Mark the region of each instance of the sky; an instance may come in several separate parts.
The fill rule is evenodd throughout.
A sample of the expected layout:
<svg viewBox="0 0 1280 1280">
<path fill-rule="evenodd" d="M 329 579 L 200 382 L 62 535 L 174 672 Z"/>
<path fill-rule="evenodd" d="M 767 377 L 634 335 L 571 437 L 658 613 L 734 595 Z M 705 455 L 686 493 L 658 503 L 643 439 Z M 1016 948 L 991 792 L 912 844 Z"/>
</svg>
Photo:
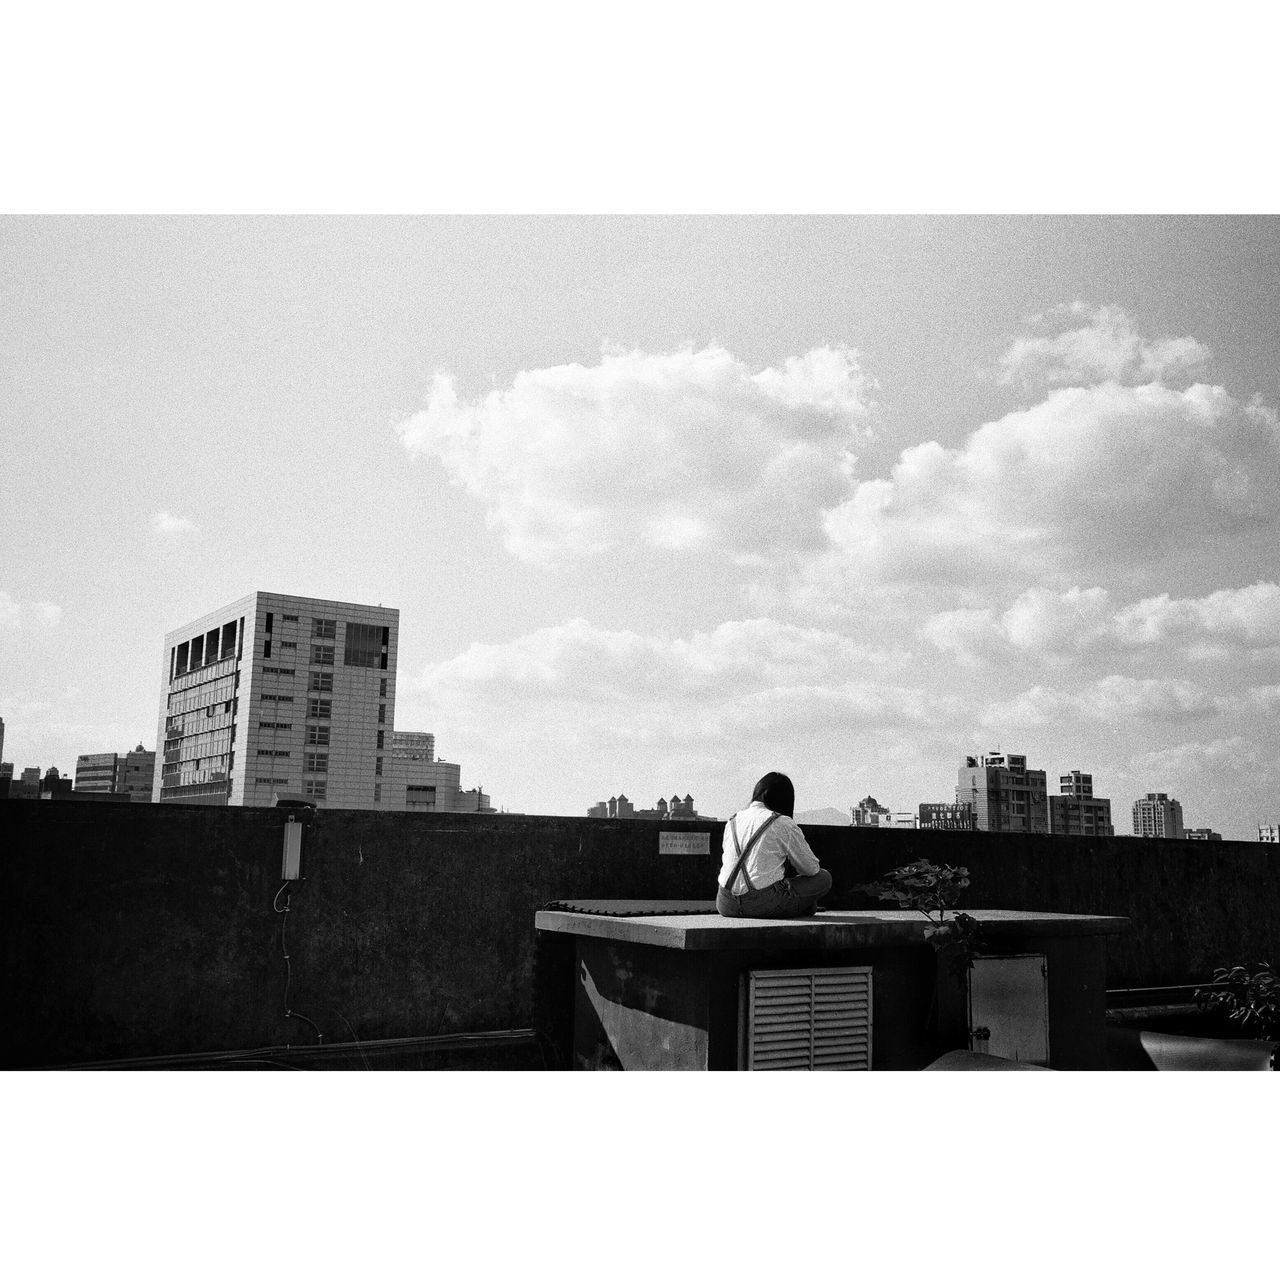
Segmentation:
<svg viewBox="0 0 1280 1280">
<path fill-rule="evenodd" d="M 727 817 L 769 768 L 794 777 L 798 809 L 848 808 L 868 793 L 895 810 L 951 799 L 963 755 L 991 750 L 1023 753 L 1050 778 L 1081 768 L 1127 832 L 1133 799 L 1160 790 L 1180 799 L 1187 824 L 1244 840 L 1280 817 L 1280 425 L 1280 219 L 1264 217 L 798 216 L 9 216 L 0 219 L 0 404 L 9 458 L 0 485 L 0 706 L 8 761 L 70 772 L 79 753 L 154 746 L 164 632 L 255 589 L 395 606 L 401 611 L 397 728 L 434 732 L 439 754 L 511 812 L 575 814 L 622 792 L 640 807 L 690 792 L 700 812 Z"/>
</svg>

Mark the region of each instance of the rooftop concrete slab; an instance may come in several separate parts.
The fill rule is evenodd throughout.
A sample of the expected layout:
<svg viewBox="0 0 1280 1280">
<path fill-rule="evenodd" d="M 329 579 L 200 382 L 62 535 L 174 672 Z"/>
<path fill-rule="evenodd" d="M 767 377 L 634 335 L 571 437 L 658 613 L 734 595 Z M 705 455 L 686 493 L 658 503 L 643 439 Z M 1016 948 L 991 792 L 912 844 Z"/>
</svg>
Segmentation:
<svg viewBox="0 0 1280 1280">
<path fill-rule="evenodd" d="M 607 908 L 611 914 L 588 914 L 582 909 L 537 911 L 534 923 L 539 930 L 643 944 L 685 951 L 764 950 L 840 950 L 926 943 L 923 931 L 928 922 L 916 911 L 821 911 L 811 918 L 779 920 L 730 919 L 711 913 L 699 915 L 625 915 L 627 902 L 594 902 L 592 908 Z M 1130 924 L 1127 917 L 981 909 L 967 911 L 982 927 L 983 934 L 991 939 L 1107 935 L 1120 933 Z"/>
</svg>

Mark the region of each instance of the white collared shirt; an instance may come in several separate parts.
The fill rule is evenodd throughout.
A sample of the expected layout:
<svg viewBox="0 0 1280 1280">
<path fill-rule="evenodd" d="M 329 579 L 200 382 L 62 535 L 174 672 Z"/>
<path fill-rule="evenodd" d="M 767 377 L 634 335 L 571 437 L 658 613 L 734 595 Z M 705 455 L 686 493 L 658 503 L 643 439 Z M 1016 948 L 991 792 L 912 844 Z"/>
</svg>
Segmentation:
<svg viewBox="0 0 1280 1280">
<path fill-rule="evenodd" d="M 814 875 L 820 870 L 820 864 L 794 820 L 780 813 L 747 855 L 745 869 L 755 890 L 766 888 L 783 879 L 785 863 L 789 860 L 801 875 Z M 740 848 L 745 848 L 752 836 L 774 812 L 758 800 L 746 807 L 725 824 L 722 861 L 718 882 L 721 887 L 727 887 L 740 853 L 734 846 L 733 831 L 737 833 Z M 731 891 L 738 897 L 747 891 L 748 886 L 742 875 L 738 875 Z"/>
</svg>

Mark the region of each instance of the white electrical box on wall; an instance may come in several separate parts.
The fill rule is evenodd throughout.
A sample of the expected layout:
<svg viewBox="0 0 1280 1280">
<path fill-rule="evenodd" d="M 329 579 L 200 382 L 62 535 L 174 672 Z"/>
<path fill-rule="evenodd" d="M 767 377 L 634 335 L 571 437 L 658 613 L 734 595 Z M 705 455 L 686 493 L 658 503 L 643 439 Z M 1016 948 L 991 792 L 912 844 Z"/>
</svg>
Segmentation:
<svg viewBox="0 0 1280 1280">
<path fill-rule="evenodd" d="M 284 828 L 282 880 L 296 880 L 300 878 L 300 860 L 303 825 L 290 816 Z"/>
</svg>

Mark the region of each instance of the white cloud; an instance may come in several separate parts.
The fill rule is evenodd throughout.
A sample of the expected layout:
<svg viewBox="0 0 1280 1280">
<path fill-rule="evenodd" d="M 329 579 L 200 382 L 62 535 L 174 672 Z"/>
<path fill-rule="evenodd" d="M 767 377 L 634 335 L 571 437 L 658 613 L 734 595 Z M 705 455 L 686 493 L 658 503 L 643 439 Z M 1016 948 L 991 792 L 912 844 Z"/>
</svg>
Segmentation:
<svg viewBox="0 0 1280 1280">
<path fill-rule="evenodd" d="M 836 633 L 761 619 L 728 622 L 685 639 L 598 628 L 580 617 L 558 626 L 541 629 L 504 644 L 475 644 L 457 657 L 429 667 L 410 687 L 435 701 L 466 700 L 477 688 L 496 689 L 504 701 L 555 695 L 583 703 L 700 702 L 741 699 L 781 689 L 800 690 L 837 686 L 840 699 L 862 686 L 849 683 L 850 672 L 897 670 L 909 664 L 910 654 L 872 649 Z"/>
<path fill-rule="evenodd" d="M 1223 714 L 1236 709 L 1230 700 L 1217 697 L 1192 680 L 1169 678 L 1138 678 L 1113 674 L 1078 689 L 1067 686 L 1036 685 L 1013 698 L 989 707 L 982 721 L 987 727 L 1060 725 L 1071 719 L 1093 720 L 1106 724 L 1131 724 L 1136 721 L 1177 722 Z"/>
<path fill-rule="evenodd" d="M 1196 385 L 1180 393 L 1157 385 L 1129 387 L 1108 383 L 1094 388 L 1056 390 L 1042 403 L 980 427 L 956 450 L 931 441 L 905 450 L 889 477 L 865 481 L 825 518 L 832 551 L 810 567 L 805 587 L 834 596 L 869 581 L 885 584 L 926 583 L 941 588 L 996 588 L 1021 580 L 1061 585 L 1086 575 L 1095 579 L 1128 568 L 1148 567 L 1162 555 L 1198 555 L 1197 538 L 1242 536 L 1280 523 L 1280 430 L 1274 413 L 1255 403 L 1243 405 L 1221 388 Z"/>
<path fill-rule="evenodd" d="M 197 531 L 195 524 L 187 518 L 173 515 L 167 511 L 161 511 L 153 514 L 150 519 L 151 531 L 158 536 L 167 536 L 193 532 Z"/>
<path fill-rule="evenodd" d="M 409 454 L 438 459 L 452 480 L 485 503 L 490 521 L 502 530 L 506 547 L 521 558 L 544 561 L 556 555 L 601 553 L 630 545 L 723 553 L 742 563 L 821 543 L 821 511 L 847 497 L 855 446 L 867 438 L 872 411 L 871 384 L 859 369 L 857 353 L 846 347 L 824 347 L 756 372 L 718 346 L 657 354 L 605 350 L 596 366 L 566 365 L 518 373 L 509 386 L 472 401 L 461 400 L 448 374 L 435 375 L 426 408 L 397 428 Z"/>
<path fill-rule="evenodd" d="M 1209 350 L 1190 336 L 1147 341 L 1137 333 L 1129 316 L 1117 306 L 1091 306 L 1080 301 L 1035 318 L 1032 323 L 1043 329 L 1058 328 L 1058 332 L 1016 337 L 1000 358 L 998 380 L 1001 384 L 1039 382 L 1055 385 L 1088 385 L 1096 382 L 1129 380 L 1156 381 L 1193 372 L 1210 358 Z"/>
<path fill-rule="evenodd" d="M 1273 582 L 1260 582 L 1244 588 L 1218 590 L 1200 599 L 1171 599 L 1167 593 L 1140 601 L 1116 614 L 1111 626 L 1118 639 L 1128 646 L 1191 645 L 1206 639 L 1227 641 L 1244 648 L 1270 648 L 1280 643 L 1280 586 Z"/>
<path fill-rule="evenodd" d="M 59 624 L 63 615 L 63 607 L 48 601 L 40 601 L 29 604 L 22 604 L 6 591 L 0 591 L 0 627 L 12 629 L 22 628 L 32 623 L 44 628 L 53 628 Z"/>
</svg>

